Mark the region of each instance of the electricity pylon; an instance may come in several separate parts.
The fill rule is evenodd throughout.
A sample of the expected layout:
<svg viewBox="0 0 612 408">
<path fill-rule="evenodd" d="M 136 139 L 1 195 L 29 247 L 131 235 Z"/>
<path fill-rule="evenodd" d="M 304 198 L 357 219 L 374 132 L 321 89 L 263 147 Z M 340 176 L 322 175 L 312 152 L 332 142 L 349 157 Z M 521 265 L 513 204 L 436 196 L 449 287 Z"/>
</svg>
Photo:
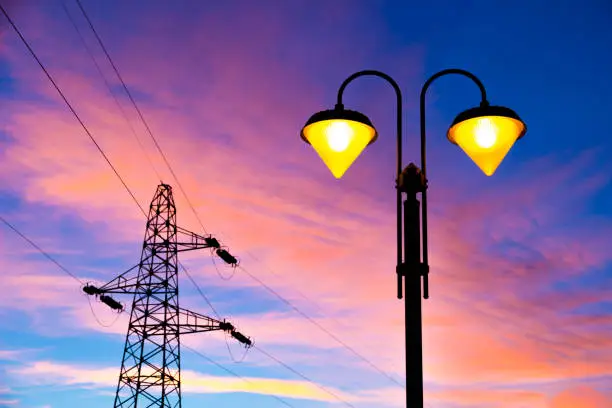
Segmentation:
<svg viewBox="0 0 612 408">
<path fill-rule="evenodd" d="M 114 405 L 115 408 L 150 408 L 154 407 L 171 408 L 181 408 L 180 351 L 180 334 L 223 330 L 248 348 L 252 345 L 251 340 L 237 331 L 231 323 L 214 319 L 179 307 L 178 272 L 178 252 L 209 248 L 216 250 L 216 254 L 227 263 L 235 267 L 237 259 L 220 247 L 219 242 L 211 236 L 202 236 L 176 226 L 176 210 L 170 185 L 160 183 L 150 206 L 140 263 L 99 288 L 88 283 L 83 289 L 86 294 L 99 296 L 100 301 L 118 312 L 123 311 L 123 305 L 108 294 L 133 294 L 130 318 Z"/>
</svg>

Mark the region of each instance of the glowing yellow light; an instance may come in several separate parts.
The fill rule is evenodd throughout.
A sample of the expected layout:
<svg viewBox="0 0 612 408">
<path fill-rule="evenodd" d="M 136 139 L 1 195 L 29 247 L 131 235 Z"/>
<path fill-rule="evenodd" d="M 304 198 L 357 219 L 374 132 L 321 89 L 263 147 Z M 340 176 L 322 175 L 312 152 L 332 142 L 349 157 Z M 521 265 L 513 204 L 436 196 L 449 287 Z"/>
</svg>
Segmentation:
<svg viewBox="0 0 612 408">
<path fill-rule="evenodd" d="M 351 126 L 344 121 L 332 121 L 328 126 L 325 132 L 326 132 L 327 141 L 330 149 L 336 152 L 341 152 L 345 151 L 348 147 L 350 143 L 353 133 Z"/>
<path fill-rule="evenodd" d="M 304 138 L 309 142 L 336 178 L 340 178 L 376 135 L 375 129 L 363 123 L 355 121 L 343 119 L 331 119 L 312 123 L 303 129 Z"/>
<path fill-rule="evenodd" d="M 501 116 L 487 116 L 473 118 L 457 123 L 449 129 L 448 136 L 449 140 L 459 145 L 462 149 L 487 176 L 491 176 L 493 174 L 518 138 L 524 129 L 524 124 L 520 121 L 509 117 Z"/>
<path fill-rule="evenodd" d="M 491 148 L 495 143 L 497 139 L 497 129 L 494 125 L 489 118 L 479 118 L 475 130 L 475 141 L 480 147 L 485 148 Z"/>
</svg>

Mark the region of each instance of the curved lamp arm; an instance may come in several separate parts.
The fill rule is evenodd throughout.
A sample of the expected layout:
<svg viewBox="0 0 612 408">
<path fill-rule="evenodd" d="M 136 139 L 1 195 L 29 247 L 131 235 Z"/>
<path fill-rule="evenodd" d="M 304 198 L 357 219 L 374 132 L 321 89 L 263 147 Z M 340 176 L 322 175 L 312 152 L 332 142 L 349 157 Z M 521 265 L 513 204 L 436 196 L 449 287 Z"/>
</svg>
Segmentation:
<svg viewBox="0 0 612 408">
<path fill-rule="evenodd" d="M 387 81 L 394 89 L 396 94 L 397 106 L 397 177 L 396 181 L 397 197 L 397 270 L 399 274 L 399 268 L 403 262 L 403 256 L 402 214 L 401 197 L 401 192 L 399 188 L 399 180 L 402 170 L 402 96 L 400 88 L 394 79 L 385 73 L 375 70 L 364 70 L 355 73 L 347 78 L 341 85 L 338 91 L 337 102 L 336 109 L 343 109 L 342 98 L 344 90 L 349 83 L 358 78 L 364 76 L 374 76 L 379 77 Z M 398 276 L 398 297 L 401 298 L 402 282 Z"/>
<path fill-rule="evenodd" d="M 426 93 L 432 82 L 440 77 L 451 74 L 455 74 L 462 75 L 469 78 L 479 87 L 481 94 L 481 106 L 488 104 L 485 87 L 482 83 L 476 76 L 469 72 L 461 69 L 445 69 L 431 76 L 425 83 L 422 88 L 420 95 L 420 126 L 421 148 L 421 170 L 425 179 L 427 174 L 426 167 L 426 146 L 425 105 Z M 427 223 L 427 188 L 422 193 L 422 262 L 426 266 L 428 274 L 428 246 Z M 429 297 L 428 286 L 428 275 L 425 273 L 423 292 L 425 300 Z"/>
<path fill-rule="evenodd" d="M 349 83 L 358 78 L 364 76 L 374 76 L 382 78 L 392 85 L 396 94 L 397 104 L 397 176 L 401 175 L 402 167 L 402 96 L 400 88 L 396 81 L 388 75 L 382 72 L 375 70 L 364 70 L 353 74 L 346 79 L 341 85 L 338 91 L 337 102 L 337 108 L 343 108 L 342 97 L 345 89 Z"/>
</svg>

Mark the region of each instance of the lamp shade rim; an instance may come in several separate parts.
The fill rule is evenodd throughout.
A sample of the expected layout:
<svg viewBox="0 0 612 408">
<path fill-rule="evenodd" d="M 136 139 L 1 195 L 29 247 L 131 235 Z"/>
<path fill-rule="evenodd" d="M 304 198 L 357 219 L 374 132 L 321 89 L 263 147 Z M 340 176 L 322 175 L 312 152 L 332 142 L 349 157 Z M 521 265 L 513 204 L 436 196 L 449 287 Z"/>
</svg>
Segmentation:
<svg viewBox="0 0 612 408">
<path fill-rule="evenodd" d="M 308 126 L 318 122 L 329 120 L 342 120 L 353 121 L 368 126 L 374 130 L 374 135 L 368 144 L 368 145 L 372 143 L 377 139 L 378 133 L 371 121 L 367 116 L 357 111 L 336 108 L 336 109 L 325 110 L 313 114 L 307 121 L 300 132 L 300 136 L 306 143 L 310 144 L 310 143 L 305 136 L 304 131 Z"/>
<path fill-rule="evenodd" d="M 503 117 L 515 120 L 521 123 L 522 129 L 516 140 L 522 138 L 525 134 L 527 130 L 527 126 L 521 119 L 516 112 L 509 108 L 501 106 L 492 106 L 488 105 L 482 106 L 482 105 L 464 111 L 458 114 L 452 123 L 447 134 L 447 138 L 453 143 L 456 144 L 456 142 L 450 138 L 450 130 L 456 125 L 460 123 L 474 118 L 492 116 Z"/>
</svg>

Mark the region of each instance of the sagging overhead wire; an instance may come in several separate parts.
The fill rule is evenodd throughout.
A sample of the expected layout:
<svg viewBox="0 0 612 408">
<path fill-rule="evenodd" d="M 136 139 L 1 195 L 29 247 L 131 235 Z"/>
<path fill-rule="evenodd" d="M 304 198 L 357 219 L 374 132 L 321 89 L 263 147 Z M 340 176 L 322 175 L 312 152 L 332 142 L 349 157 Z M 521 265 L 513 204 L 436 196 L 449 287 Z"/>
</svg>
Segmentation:
<svg viewBox="0 0 612 408">
<path fill-rule="evenodd" d="M 214 267 L 217 272 L 217 273 L 221 279 L 227 281 L 231 280 L 234 276 L 236 272 L 236 267 L 233 267 L 230 275 L 226 277 L 220 271 L 215 260 L 213 250 L 211 250 L 211 257 L 213 264 Z"/>
<path fill-rule="evenodd" d="M 77 33 L 82 45 L 86 50 L 90 58 L 94 64 L 98 73 L 102 78 L 110 95 L 111 95 L 117 107 L 121 113 L 133 136 L 137 142 L 140 148 L 157 177 L 161 183 L 162 177 L 157 169 L 134 128 L 121 104 L 113 91 L 111 86 L 96 59 L 92 51 L 85 40 L 83 35 L 76 22 L 73 18 L 66 5 L 66 1 L 62 1 L 62 5 L 66 15 Z"/>
<path fill-rule="evenodd" d="M 307 302 L 314 306 L 317 311 L 324 317 L 332 321 L 339 327 L 345 326 L 344 324 L 335 318 L 326 314 L 322 307 L 320 306 L 313 300 L 301 291 L 296 287 L 292 288 L 293 293 L 294 292 Z M 274 276 L 278 278 L 282 278 L 282 276 L 274 271 L 261 260 L 249 251 L 245 251 L 245 253 L 261 265 L 263 265 L 268 272 Z"/>
<path fill-rule="evenodd" d="M 133 193 L 96 140 L 76 111 L 70 103 L 58 85 L 32 48 L 19 29 L 10 17 L 2 5 L 0 3 L 0 10 L 5 16 L 28 50 L 38 64 L 70 110 L 103 157 L 132 199 L 146 218 L 147 214 Z M 111 297 L 101 297 L 100 300 L 113 308 L 118 310 L 118 305 Z M 217 250 L 218 255 L 227 261 L 228 257 L 232 257 L 226 250 Z M 6 224 L 17 232 L 9 223 L 4 220 Z M 40 248 L 36 248 L 48 257 Z M 37 247 L 35 243 L 30 243 Z M 82 286 L 83 282 L 79 281 Z M 25 236 L 21 236 L 26 240 Z M 74 275 L 73 278 L 78 279 Z"/>
<path fill-rule="evenodd" d="M 224 333 L 226 347 L 231 358 L 233 362 L 238 364 L 243 362 L 246 358 L 247 354 L 251 347 L 245 347 L 243 354 L 240 359 L 236 358 L 233 351 L 232 352 L 231 347 L 229 344 L 228 337 L 228 333 Z"/>
<path fill-rule="evenodd" d="M 95 311 L 91 302 L 91 298 L 87 294 L 83 294 L 87 299 L 91 313 L 98 324 L 103 327 L 107 328 L 111 327 L 116 323 L 120 316 L 120 313 L 117 313 L 114 319 L 111 323 L 106 324 L 101 321 L 98 317 Z"/>
<path fill-rule="evenodd" d="M 76 0 L 77 3 L 83 15 L 87 21 L 99 44 L 106 56 L 113 69 L 139 116 L 147 131 L 168 168 L 196 218 L 204 232 L 208 234 L 194 206 L 185 191 L 177 176 L 152 131 L 142 112 L 137 104 L 125 82 L 120 74 L 118 69 L 106 48 L 83 6 L 80 0 Z"/>
<path fill-rule="evenodd" d="M 128 186 L 96 140 L 68 100 L 44 65 L 33 50 L 28 42 L 24 37 L 21 32 L 10 17 L 2 5 L 0 3 L 0 9 L 32 56 L 36 61 L 54 87 L 86 133 L 117 177 L 125 189 L 129 194 L 137 205 L 145 217 L 147 216 L 145 211 L 136 198 L 134 194 Z"/>
<path fill-rule="evenodd" d="M 0 216 L 0 221 L 2 222 L 31 246 L 37 250 L 40 253 L 48 260 L 56 265 L 60 269 L 69 276 L 79 283 L 82 287 L 85 285 L 84 282 L 71 272 L 48 253 L 13 225 L 6 220 L 3 216 Z M 88 297 L 89 306 L 94 318 L 101 326 L 106 327 L 110 327 L 116 322 L 118 317 L 110 324 L 103 324 L 99 319 L 94 310 Z"/>
<path fill-rule="evenodd" d="M 79 7 L 107 58 L 139 116 L 147 131 L 168 168 L 196 218 L 204 232 L 208 234 L 196 210 L 181 184 L 177 176 L 153 133 L 144 116 L 128 88 L 111 56 L 108 52 L 102 40 L 90 19 L 80 0 L 76 0 Z M 250 273 L 243 268 L 241 268 L 245 273 L 296 311 L 330 336 L 340 344 L 377 371 L 396 384 L 404 388 L 406 387 L 366 358 L 356 351 L 304 313 L 283 297 L 277 292 Z M 225 280 L 231 279 L 232 274 L 229 278 L 224 277 L 217 268 L 215 262 L 215 270 L 220 277 Z M 223 256 L 224 252 L 218 252 L 226 250 L 217 250 L 217 255 L 229 263 Z"/>
<path fill-rule="evenodd" d="M 82 34 L 64 2 L 62 4 L 65 12 L 71 22 L 95 66 L 99 74 L 102 78 L 109 92 L 112 96 L 117 106 L 131 130 L 132 133 L 146 157 L 150 165 L 157 176 L 161 181 L 161 176 L 140 140 L 125 111 L 122 107 L 114 93 L 107 79 L 96 60 L 91 50 L 88 46 Z M 142 114 L 131 95 L 116 66 L 112 60 L 89 18 L 79 1 L 79 6 L 109 61 L 135 107 L 138 111 L 145 125 L 168 166 L 170 166 L 160 147 L 157 143 L 142 115 Z M 196 289 L 219 318 L 219 316 L 213 305 L 203 293 L 184 265 L 179 263 Z M 216 271 L 221 278 L 226 280 L 231 278 L 235 273 L 235 269 L 233 267 L 232 275 L 228 278 L 224 277 L 219 270 L 215 261 L 214 256 L 211 257 Z M 219 256 L 229 254 L 225 249 Z M 170 168 L 171 172 L 174 174 L 173 170 Z"/>
<path fill-rule="evenodd" d="M 249 384 L 255 384 L 251 381 L 243 377 L 231 370 L 216 362 L 208 357 L 202 353 L 188 346 L 183 344 L 182 347 L 186 348 L 197 355 L 203 358 L 230 374 L 240 379 Z M 281 403 L 286 406 L 291 407 L 295 407 L 285 400 L 275 395 L 269 394 L 268 395 L 274 398 Z"/>
<path fill-rule="evenodd" d="M 206 295 L 204 293 L 196 282 L 191 275 L 185 266 L 179 261 L 180 262 L 178 262 L 180 266 L 186 274 L 189 279 L 203 299 L 204 299 L 215 315 L 218 319 L 222 319 L 221 318 L 218 312 Z"/>
<path fill-rule="evenodd" d="M 310 383 L 316 386 L 323 391 L 329 395 L 330 395 L 340 402 L 350 407 L 356 407 L 339 396 L 335 393 L 329 390 L 321 385 L 316 383 L 306 376 L 286 364 L 268 352 L 257 346 L 252 346 L 258 351 L 300 377 Z"/>
<path fill-rule="evenodd" d="M 20 236 L 24 240 L 50 261 L 52 262 L 65 273 L 75 280 L 81 285 L 84 285 L 84 282 L 57 261 L 50 255 L 13 225 L 7 221 L 4 217 L 0 216 L 0 221 L 1 221 L 14 232 Z M 2 7 L 0 4 L 0 8 Z"/>
<path fill-rule="evenodd" d="M 243 267 L 238 267 L 245 273 L 258 282 L 271 293 L 304 318 L 317 327 L 357 357 L 368 364 L 368 365 L 391 381 L 405 389 L 405 385 L 401 383 L 381 369 L 367 358 L 363 356 L 345 342 L 328 330 L 315 320 L 309 316 L 280 294 L 275 290 L 266 284 Z"/>
<path fill-rule="evenodd" d="M 211 309 L 217 319 L 221 320 L 221 316 L 208 298 L 197 283 L 193 278 L 185 266 L 179 261 L 179 264 L 200 295 L 204 299 Z M 225 331 L 224 335 L 226 346 L 231 359 L 235 363 L 239 363 L 243 362 L 246 357 L 248 353 L 249 348 L 245 348 L 244 353 L 240 359 L 236 359 L 232 351 L 228 341 L 228 333 Z"/>
<path fill-rule="evenodd" d="M 51 262 L 53 263 L 65 273 L 77 281 L 82 286 L 85 284 L 71 272 L 45 251 L 38 245 L 0 215 L 0 220 L 13 231 L 44 256 Z M 199 355 L 218 367 L 248 383 L 253 383 L 229 369 L 190 347 L 183 344 L 184 347 Z M 278 401 L 289 407 L 295 407 L 276 395 L 269 395 Z M 102 324 L 97 317 L 90 302 L 89 302 L 90 308 L 97 322 L 103 327 L 109 327 L 109 325 Z M 120 317 L 118 316 L 126 311 L 122 311 L 117 314 L 115 321 Z M 89 295 L 87 300 L 89 301 Z"/>
<path fill-rule="evenodd" d="M 30 53 L 36 61 L 72 113 L 112 170 L 132 199 L 136 204 L 145 218 L 147 215 L 144 209 L 140 204 L 133 193 L 96 140 L 68 100 L 46 68 L 42 63 L 27 41 L 1 4 L 0 9 L 22 41 Z M 154 141 L 156 146 L 163 157 L 178 185 L 203 229 L 206 233 L 206 229 L 203 225 L 194 207 L 185 192 L 157 142 L 153 135 L 142 114 L 135 104 L 133 97 L 129 94 L 130 98 L 137 109 L 142 120 Z M 247 274 L 256 280 L 270 291 L 271 291 L 288 304 L 290 303 L 267 285 L 242 268 Z M 363 359 L 364 359 L 351 348 L 348 348 Z M 365 360 L 371 365 L 375 367 L 369 360 Z M 223 258 L 218 249 L 217 254 Z M 129 92 L 123 81 L 122 81 L 127 92 Z M 295 306 L 291 305 L 294 309 L 298 310 Z M 82 9 L 82 5 L 77 1 Z M 116 68 L 113 63 L 113 67 Z M 334 336 L 337 341 L 338 339 Z"/>
<path fill-rule="evenodd" d="M 208 232 L 203 223 L 197 211 L 188 196 L 159 143 L 153 133 L 141 110 L 129 90 L 110 54 L 88 15 L 80 0 L 76 1 L 82 13 L 112 68 L 120 82 L 129 99 L 137 112 L 139 117 L 166 165 L 171 173 L 181 192 L 203 231 L 208 235 Z M 215 261 L 214 256 L 212 258 L 215 270 L 219 277 L 224 280 L 229 280 L 235 275 L 235 268 L 229 277 L 224 276 L 220 271 Z M 216 251 L 217 255 L 226 261 L 226 263 L 232 263 L 226 259 L 225 255 L 232 256 L 224 248 Z M 104 77 L 107 84 L 108 82 L 101 70 L 98 71 Z"/>
</svg>

